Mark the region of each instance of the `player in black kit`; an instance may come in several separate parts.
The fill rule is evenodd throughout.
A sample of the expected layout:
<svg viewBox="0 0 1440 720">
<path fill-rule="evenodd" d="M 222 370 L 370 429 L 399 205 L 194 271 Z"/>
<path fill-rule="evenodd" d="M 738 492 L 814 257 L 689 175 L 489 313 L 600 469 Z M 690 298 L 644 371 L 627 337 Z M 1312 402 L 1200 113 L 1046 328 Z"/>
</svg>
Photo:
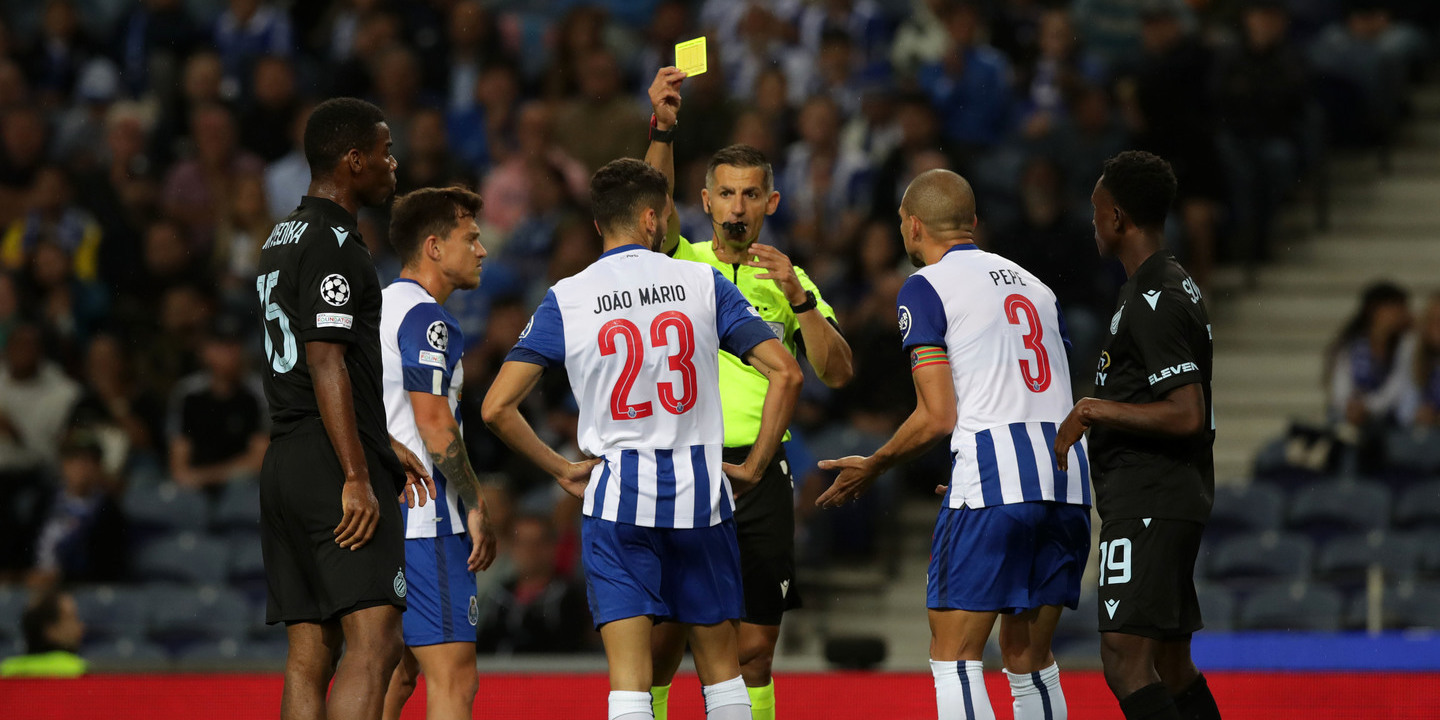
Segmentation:
<svg viewBox="0 0 1440 720">
<path fill-rule="evenodd" d="M 380 718 L 388 680 L 402 652 L 400 615 L 405 606 L 403 531 L 397 504 L 389 500 L 418 481 L 435 491 L 417 458 L 389 438 L 381 392 L 382 373 L 379 337 L 381 289 L 368 251 L 355 227 L 358 207 L 380 205 L 393 193 L 396 183 L 389 130 L 379 109 L 358 99 L 340 98 L 317 105 L 307 124 L 303 145 L 313 179 L 299 207 L 276 226 L 261 249 L 256 289 L 263 316 L 267 372 L 263 381 L 272 419 L 272 438 L 261 471 L 262 544 L 268 587 L 267 623 L 286 623 L 289 646 L 281 711 L 284 720 L 313 720 L 327 716 L 326 694 L 333 676 L 328 709 L 330 718 Z"/>
<path fill-rule="evenodd" d="M 1105 677 L 1127 720 L 1218 720 L 1220 714 L 1206 682 L 1191 659 L 1191 637 L 1202 625 L 1193 577 L 1201 537 L 1214 497 L 1211 327 L 1200 289 L 1174 258 L 1162 249 L 1164 223 L 1176 193 L 1176 178 L 1168 162 L 1152 154 L 1131 151 L 1109 159 L 1092 195 L 1096 241 L 1102 255 L 1119 258 L 1129 275 L 1110 325 L 1110 339 L 1097 365 L 1096 397 L 1079 401 L 1057 432 L 1054 451 L 1063 471 L 1068 450 L 1087 429 L 1097 510 L 1101 518 L 1099 623 Z"/>
</svg>

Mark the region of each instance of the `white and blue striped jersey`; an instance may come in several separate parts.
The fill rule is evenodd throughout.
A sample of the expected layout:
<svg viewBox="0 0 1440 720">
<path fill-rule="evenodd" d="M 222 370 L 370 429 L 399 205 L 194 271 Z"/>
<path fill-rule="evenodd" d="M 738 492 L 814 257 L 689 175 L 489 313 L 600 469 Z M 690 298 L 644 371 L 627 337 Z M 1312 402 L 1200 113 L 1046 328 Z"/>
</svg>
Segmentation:
<svg viewBox="0 0 1440 720">
<path fill-rule="evenodd" d="M 981 508 L 1021 502 L 1050 501 L 1087 506 L 1091 504 L 1090 478 L 1084 440 L 1071 448 L 1067 471 L 1060 471 L 1052 453 L 1057 429 L 1073 405 L 1067 354 L 1070 345 L 1053 291 L 1014 262 L 964 243 L 949 250 L 939 262 L 919 270 L 906 281 L 897 300 L 900 331 L 907 351 L 924 345 L 945 347 L 956 396 L 957 420 L 951 441 L 953 467 L 946 502 L 950 508 Z"/>
<path fill-rule="evenodd" d="M 721 468 L 723 423 L 718 384 L 718 350 L 741 356 L 774 335 L 735 286 L 708 265 L 672 259 L 634 244 L 606 251 L 593 265 L 549 290 L 506 360 L 565 368 L 579 408 L 578 445 L 587 455 L 605 458 L 593 471 L 585 492 L 583 511 L 586 516 L 647 527 L 678 528 L 710 527 L 732 517 L 735 498 Z"/>
<path fill-rule="evenodd" d="M 463 370 L 460 363 L 464 343 L 457 321 L 417 281 L 401 278 L 383 290 L 380 332 L 383 378 L 383 395 L 389 433 L 416 454 L 434 479 L 438 495 L 422 506 L 411 508 L 401 503 L 407 538 L 427 538 L 465 533 L 465 511 L 454 487 L 434 465 L 420 435 L 409 393 L 423 392 L 446 397 L 459 423 L 458 403 L 463 380 Z"/>
</svg>

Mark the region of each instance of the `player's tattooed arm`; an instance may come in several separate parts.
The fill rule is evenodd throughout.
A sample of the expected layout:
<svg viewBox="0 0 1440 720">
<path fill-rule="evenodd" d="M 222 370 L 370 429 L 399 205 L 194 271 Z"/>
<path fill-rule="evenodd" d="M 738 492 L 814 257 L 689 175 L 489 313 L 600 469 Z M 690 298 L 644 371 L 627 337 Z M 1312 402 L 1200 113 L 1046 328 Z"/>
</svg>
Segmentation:
<svg viewBox="0 0 1440 720">
<path fill-rule="evenodd" d="M 412 391 L 410 395 L 421 439 L 432 462 L 447 481 L 452 483 L 467 510 L 467 525 L 472 541 L 472 551 L 468 564 L 472 571 L 487 569 L 494 560 L 496 543 L 483 491 L 478 478 L 470 462 L 459 426 L 455 420 L 446 397 L 429 393 Z"/>
</svg>

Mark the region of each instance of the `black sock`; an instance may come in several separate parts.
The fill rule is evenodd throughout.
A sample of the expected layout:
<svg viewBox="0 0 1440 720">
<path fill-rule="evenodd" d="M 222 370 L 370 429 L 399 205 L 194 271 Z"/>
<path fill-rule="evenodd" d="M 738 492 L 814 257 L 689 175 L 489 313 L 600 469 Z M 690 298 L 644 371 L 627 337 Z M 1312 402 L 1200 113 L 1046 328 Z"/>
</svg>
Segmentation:
<svg viewBox="0 0 1440 720">
<path fill-rule="evenodd" d="M 1182 720 L 1220 720 L 1221 716 L 1214 698 L 1202 673 L 1189 687 L 1173 698 Z"/>
<path fill-rule="evenodd" d="M 1182 720 L 1174 701 L 1164 684 L 1159 682 L 1146 686 L 1118 701 L 1126 720 Z"/>
</svg>

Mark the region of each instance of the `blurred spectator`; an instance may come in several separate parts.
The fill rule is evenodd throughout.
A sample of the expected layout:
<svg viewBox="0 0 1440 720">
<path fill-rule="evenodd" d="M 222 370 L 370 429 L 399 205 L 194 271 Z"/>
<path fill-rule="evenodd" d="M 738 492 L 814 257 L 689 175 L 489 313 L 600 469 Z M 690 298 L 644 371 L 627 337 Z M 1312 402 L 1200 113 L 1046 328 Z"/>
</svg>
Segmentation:
<svg viewBox="0 0 1440 720">
<path fill-rule="evenodd" d="M 1329 25 L 1310 46 L 1309 59 L 1321 78 L 1320 87 L 1330 100 L 1326 104 L 1335 128 L 1332 137 L 1347 144 L 1372 144 L 1386 140 L 1401 111 L 1409 55 L 1403 48 L 1405 31 L 1394 26 L 1388 11 L 1379 0 L 1358 0 L 1348 5 L 1344 21 Z"/>
<path fill-rule="evenodd" d="M 912 78 L 920 68 L 938 62 L 945 54 L 950 44 L 950 39 L 942 19 L 947 12 L 949 0 L 910 0 L 910 12 L 903 14 L 904 18 L 897 29 L 890 53 L 890 62 L 899 78 Z"/>
<path fill-rule="evenodd" d="M 1440 425 L 1440 292 L 1430 297 L 1416 333 L 1414 352 L 1410 368 L 1413 384 L 1401 409 L 1401 420 L 1408 424 L 1433 428 Z"/>
<path fill-rule="evenodd" d="M 102 160 L 106 150 L 105 126 L 109 110 L 118 98 L 120 91 L 120 75 L 115 65 L 107 59 L 99 58 L 90 61 L 82 68 L 75 90 L 76 102 L 61 114 L 56 128 L 54 155 L 69 169 L 76 172 L 90 171 Z"/>
<path fill-rule="evenodd" d="M 1010 132 L 1013 120 L 1010 89 L 1010 65 L 1004 56 L 981 40 L 984 33 L 983 18 L 977 6 L 968 0 L 959 2 L 949 9 L 944 19 L 951 43 L 941 60 L 920 68 L 918 81 L 935 104 L 937 112 L 943 120 L 943 135 L 953 146 L 950 152 L 970 156 L 999 144 Z"/>
<path fill-rule="evenodd" d="M 21 60 L 27 75 L 43 106 L 50 108 L 63 106 L 71 93 L 81 68 L 91 59 L 100 54 L 100 47 L 88 34 L 80 24 L 77 10 L 72 0 L 47 0 L 39 33 L 22 53 Z"/>
<path fill-rule="evenodd" d="M 534 515 L 517 515 L 513 521 L 513 541 L 510 548 L 514 570 L 513 576 L 481 600 L 477 637 L 477 652 L 508 654 L 575 652 L 587 649 L 593 640 L 585 591 L 579 584 L 556 574 L 556 533 L 548 517 Z"/>
<path fill-rule="evenodd" d="M 520 107 L 516 120 L 516 148 L 503 162 L 493 168 L 483 181 L 480 193 L 485 200 L 483 212 L 486 225 L 506 238 L 524 216 L 528 206 L 530 165 L 547 163 L 559 168 L 573 197 L 589 198 L 589 175 L 584 165 L 555 145 L 553 138 L 555 129 L 553 114 L 543 102 L 532 101 Z M 503 243 L 503 237 L 495 249 Z"/>
<path fill-rule="evenodd" d="M 1165 12 L 1180 13 L 1183 21 L 1188 22 L 1187 8 L 1184 0 L 1074 0 L 1071 10 L 1079 22 L 1079 30 L 1085 46 L 1098 53 L 1112 66 L 1119 66 L 1132 61 L 1141 51 L 1142 14 L 1146 12 Z"/>
<path fill-rule="evenodd" d="M 740 98 L 760 97 L 759 81 L 763 75 L 772 70 L 785 74 L 788 88 L 787 102 L 798 104 L 805 99 L 805 80 L 813 70 L 814 58 L 793 45 L 791 35 L 793 28 L 782 19 L 783 3 L 733 3 L 735 12 L 726 19 L 732 29 L 734 39 L 726 39 L 722 28 L 718 49 L 732 96 Z"/>
<path fill-rule="evenodd" d="M 14 277 L 9 273 L 0 270 L 0 348 L 5 347 L 11 334 L 21 321 L 21 309 L 18 289 Z"/>
<path fill-rule="evenodd" d="M 564 177 L 556 167 L 546 164 L 533 164 L 528 166 L 529 178 L 528 208 L 525 217 L 517 225 L 498 257 L 524 277 L 535 277 L 542 273 L 547 264 L 547 257 L 562 221 L 577 209 L 567 193 Z"/>
<path fill-rule="evenodd" d="M 21 106 L 29 100 L 30 88 L 21 68 L 16 62 L 0 55 L 0 111 L 2 111 Z M 3 44 L 3 25 L 0 25 L 0 44 Z"/>
<path fill-rule="evenodd" d="M 104 469 L 102 447 L 97 438 L 82 432 L 73 434 L 61 448 L 59 468 L 60 486 L 52 498 L 36 544 L 36 558 L 30 581 L 31 586 L 50 586 L 60 582 L 112 582 L 126 579 L 129 553 L 126 521 L 118 502 L 123 483 Z"/>
<path fill-rule="evenodd" d="M 164 94 L 174 85 L 182 62 L 197 40 L 196 28 L 187 11 L 183 0 L 144 0 L 132 4 L 117 23 L 114 41 L 115 54 L 119 61 L 128 96 L 139 97 L 153 90 Z"/>
<path fill-rule="evenodd" d="M 23 214 L 26 195 L 39 168 L 46 162 L 48 133 L 45 116 L 34 106 L 25 105 L 8 109 L 0 119 L 0 225 L 8 226 Z"/>
<path fill-rule="evenodd" d="M 51 589 L 45 591 L 26 610 L 22 616 L 22 630 L 26 650 L 24 655 L 7 658 L 0 665 L 0 678 L 70 678 L 82 676 L 87 670 L 87 662 L 78 656 L 85 630 L 75 599 L 70 594 Z"/>
<path fill-rule="evenodd" d="M 384 111 L 386 122 L 391 130 L 393 145 L 392 154 L 401 160 L 401 166 L 409 156 L 411 133 L 410 127 L 415 114 L 423 107 L 434 106 L 439 104 L 425 95 L 421 82 L 421 69 L 416 54 L 404 46 L 396 45 L 384 51 L 373 62 L 373 93 L 375 103 Z"/>
<path fill-rule="evenodd" d="M 295 49 L 289 17 L 285 13 L 265 0 L 230 0 L 227 8 L 216 21 L 214 32 L 214 42 L 225 69 L 225 97 L 232 98 L 240 95 L 245 83 L 250 79 L 255 61 L 263 55 L 289 56 Z"/>
<path fill-rule="evenodd" d="M 222 214 L 217 225 L 212 258 L 212 265 L 219 280 L 220 287 L 231 310 L 243 312 L 251 309 L 254 301 L 254 279 L 257 273 L 260 250 L 274 226 L 265 192 L 264 178 L 260 173 L 241 175 L 233 179 L 230 195 L 224 199 Z"/>
<path fill-rule="evenodd" d="M 828 96 L 810 98 L 801 109 L 799 125 L 801 139 L 787 149 L 784 160 L 784 172 L 777 180 L 778 188 L 788 207 L 787 212 L 795 221 L 791 237 L 802 257 L 811 259 L 822 241 L 846 246 L 868 213 L 870 171 L 865 156 L 839 145 L 840 118 L 839 109 Z"/>
<path fill-rule="evenodd" d="M 310 176 L 309 165 L 304 156 L 303 141 L 304 132 L 312 107 L 305 107 L 297 112 L 290 125 L 290 150 L 282 157 L 269 163 L 264 170 L 265 193 L 272 219 L 277 222 L 295 210 L 301 199 L 308 191 Z"/>
<path fill-rule="evenodd" d="M 578 93 L 585 95 L 582 89 L 584 67 L 594 53 L 606 51 L 605 34 L 607 19 L 604 9 L 592 5 L 578 4 L 569 10 L 553 29 L 553 48 L 548 58 L 532 54 L 524 54 L 520 59 L 526 77 L 531 79 L 541 74 L 541 98 L 552 101 L 561 101 Z"/>
<path fill-rule="evenodd" d="M 684 0 L 661 0 L 645 26 L 643 44 L 630 64 L 629 85 L 640 88 L 642 101 L 648 101 L 648 87 L 653 80 L 656 69 L 674 64 L 674 46 L 693 37 L 694 29 L 690 22 L 691 3 Z M 720 69 L 719 57 L 714 44 L 706 43 L 711 57 L 707 62 L 708 67 L 707 74 Z"/>
<path fill-rule="evenodd" d="M 32 254 L 26 275 L 26 295 L 35 306 L 35 316 L 42 320 L 53 337 L 54 353 L 68 364 L 75 359 L 76 350 L 85 344 L 91 332 L 99 326 L 108 311 L 110 298 L 106 288 L 96 282 L 82 280 L 74 276 L 70 258 L 58 244 L 47 240 L 38 245 Z"/>
<path fill-rule="evenodd" d="M 98 264 L 102 239 L 102 229 L 88 212 L 74 204 L 69 179 L 59 166 L 47 165 L 38 169 L 27 201 L 25 214 L 9 226 L 0 242 L 0 266 L 13 270 L 27 267 L 40 244 L 50 244 L 61 251 L 75 278 L 91 282 L 99 277 Z"/>
<path fill-rule="evenodd" d="M 91 338 L 85 354 L 83 388 L 67 423 L 73 433 L 77 431 L 88 433 L 106 442 L 106 471 L 117 472 L 140 461 L 153 464 L 163 456 L 164 450 L 159 441 L 164 409 L 162 403 L 137 385 L 131 360 L 119 335 L 102 331 Z"/>
<path fill-rule="evenodd" d="M 492 163 L 503 158 L 514 140 L 517 105 L 520 91 L 518 73 L 512 65 L 501 63 L 484 67 L 474 87 L 472 102 L 462 108 L 451 108 L 445 116 L 446 130 L 456 159 L 467 165 L 470 173 L 479 175 L 488 170 Z"/>
<path fill-rule="evenodd" d="M 898 144 L 883 161 L 877 163 L 872 187 L 871 216 L 887 223 L 896 218 L 902 196 L 913 177 L 913 160 L 918 154 L 939 149 L 939 121 L 932 107 L 923 96 L 911 95 L 900 100 L 896 112 L 897 124 L 900 130 Z"/>
<path fill-rule="evenodd" d="M 1062 121 L 1051 135 L 1040 143 L 1038 151 L 1056 164 L 1064 184 L 1067 207 L 1087 208 L 1082 213 L 1088 217 L 1089 198 L 1093 190 L 1097 172 L 1106 160 L 1129 146 L 1130 135 L 1112 107 L 1110 95 L 1103 87 L 1087 86 L 1078 90 L 1070 116 Z"/>
<path fill-rule="evenodd" d="M 1403 368 L 1409 349 L 1401 346 L 1411 323 L 1408 293 L 1394 284 L 1382 282 L 1367 287 L 1362 296 L 1360 309 L 1346 324 L 1328 349 L 1325 363 L 1329 414 L 1332 421 L 1362 427 L 1373 424 L 1388 424 L 1394 420 L 1408 379 Z"/>
<path fill-rule="evenodd" d="M 1271 225 L 1281 202 L 1299 177 L 1302 148 L 1310 91 L 1304 59 L 1286 40 L 1288 19 L 1282 0 L 1253 0 L 1243 12 L 1242 41 L 1219 58 L 1216 74 L 1216 101 L 1221 127 L 1220 144 L 1228 176 L 1231 200 L 1246 249 L 1232 256 L 1263 261 L 1269 259 Z"/>
<path fill-rule="evenodd" d="M 396 45 L 401 36 L 400 20 L 393 14 L 373 9 L 361 15 L 348 58 L 334 66 L 329 76 L 329 96 L 347 96 L 362 97 L 370 95 L 373 83 L 371 64 L 374 58 Z M 370 3 L 378 8 L 380 3 Z"/>
<path fill-rule="evenodd" d="M 646 130 L 647 121 L 633 101 L 621 92 L 621 75 L 617 60 L 612 53 L 602 50 L 587 55 L 579 67 L 579 96 L 566 102 L 557 115 L 555 126 L 560 146 L 592 172 L 616 157 L 641 157 L 647 145 Z"/>
<path fill-rule="evenodd" d="M 251 101 L 240 114 L 240 145 L 267 162 L 275 161 L 285 155 L 292 146 L 291 127 L 302 107 L 297 91 L 295 71 L 289 59 L 273 55 L 259 57 L 254 63 Z"/>
<path fill-rule="evenodd" d="M 264 164 L 258 157 L 238 147 L 235 120 L 228 109 L 218 104 L 208 104 L 197 108 L 192 119 L 192 132 L 195 143 L 195 157 L 175 164 L 166 177 L 162 193 L 162 206 L 166 214 L 180 225 L 191 248 L 200 253 L 208 253 L 214 238 L 221 200 L 233 192 L 233 179 L 238 176 L 263 173 Z"/>
<path fill-rule="evenodd" d="M 444 113 L 437 108 L 426 108 L 416 112 L 411 121 L 408 153 L 396 171 L 398 183 L 396 193 L 402 193 L 425 187 L 441 187 L 459 183 L 472 188 L 476 181 L 475 173 L 461 164 L 449 144 Z"/>
<path fill-rule="evenodd" d="M 882 12 L 880 4 L 872 0 L 820 0 L 804 7 L 795 19 L 798 44 L 813 56 L 824 55 L 827 33 L 838 39 L 843 37 L 846 47 L 854 50 L 856 65 L 867 67 L 887 60 L 891 25 Z"/>
<path fill-rule="evenodd" d="M 171 474 L 174 481 L 184 487 L 215 488 L 229 482 L 244 480 L 257 475 L 268 443 L 268 414 L 258 380 L 246 372 L 238 324 L 233 318 L 221 317 L 202 344 L 201 352 L 204 371 L 180 380 L 171 396 L 167 421 Z"/>
<path fill-rule="evenodd" d="M 213 105 L 225 105 L 228 101 L 222 90 L 224 70 L 221 60 L 214 52 L 206 50 L 194 53 L 188 57 L 184 66 L 179 95 L 172 98 L 164 105 L 152 138 L 154 153 L 158 162 L 167 166 L 175 160 L 192 152 L 194 120 L 192 116 L 197 109 Z"/>
<path fill-rule="evenodd" d="M 894 92 L 880 84 L 872 84 L 860 92 L 860 110 L 845 125 L 842 131 L 841 145 L 864 155 L 869 166 L 874 168 L 882 164 L 903 139 L 903 129 L 897 115 L 898 102 Z"/>
<path fill-rule="evenodd" d="M 1100 59 L 1077 46 L 1071 15 L 1065 9 L 1054 8 L 1038 14 L 1036 55 L 1021 65 L 1017 85 L 1021 95 L 1019 119 L 1024 136 L 1033 139 L 1047 136 L 1068 114 L 1070 105 L 1083 85 L 1102 85 L 1106 74 L 1104 66 Z"/>
<path fill-rule="evenodd" d="M 105 149 L 101 165 L 76 178 L 76 195 L 81 205 L 93 213 L 104 238 L 99 254 L 99 277 L 114 290 L 129 290 L 141 265 L 141 236 L 146 223 L 155 216 L 159 197 L 159 169 L 149 151 L 148 133 L 154 122 L 153 112 L 138 103 L 123 102 L 112 105 L 107 115 L 103 134 Z"/>
<path fill-rule="evenodd" d="M 452 5 L 447 25 L 449 60 L 446 70 L 446 108 L 451 111 L 462 111 L 474 107 L 478 100 L 476 89 L 483 72 L 502 59 L 501 44 L 494 18 L 478 0 L 461 0 Z"/>
<path fill-rule="evenodd" d="M 754 111 L 760 114 L 765 120 L 771 135 L 781 146 L 787 146 L 796 139 L 797 112 L 790 102 L 790 84 L 784 73 L 777 68 L 766 68 L 758 77 L 755 84 Z"/>
</svg>

